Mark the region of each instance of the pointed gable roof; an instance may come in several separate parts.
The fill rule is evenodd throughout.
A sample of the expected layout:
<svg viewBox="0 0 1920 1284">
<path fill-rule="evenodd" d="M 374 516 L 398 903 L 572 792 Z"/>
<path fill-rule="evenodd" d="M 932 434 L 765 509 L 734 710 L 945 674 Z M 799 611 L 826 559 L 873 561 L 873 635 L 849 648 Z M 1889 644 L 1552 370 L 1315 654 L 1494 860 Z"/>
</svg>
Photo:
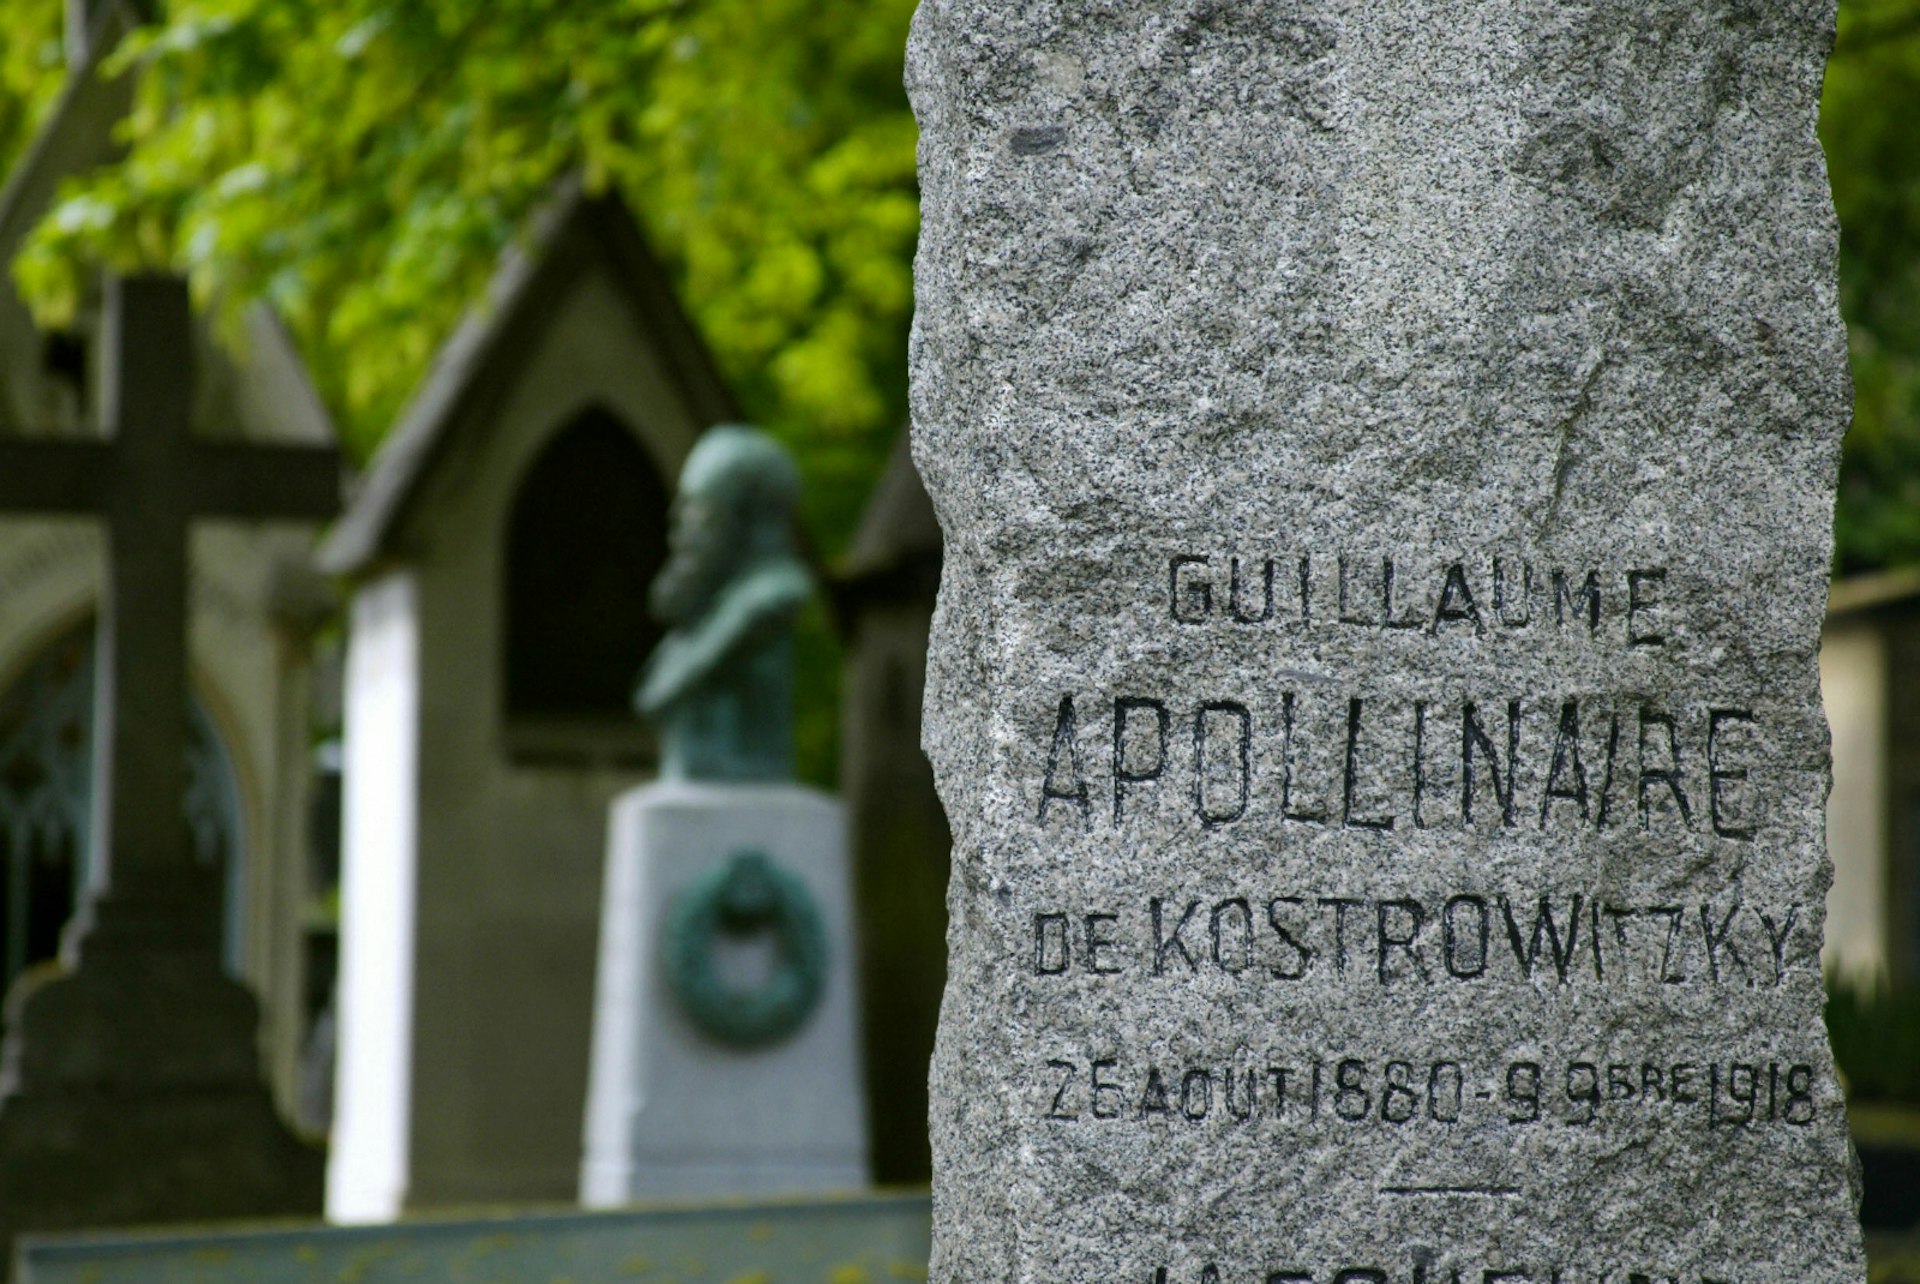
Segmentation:
<svg viewBox="0 0 1920 1284">
<path fill-rule="evenodd" d="M 870 605 L 907 601 L 931 602 L 937 590 L 943 555 L 943 536 L 932 504 L 912 459 L 908 432 L 903 429 L 874 488 L 848 554 L 833 578 L 836 607 L 846 621 Z"/>
<path fill-rule="evenodd" d="M 944 539 L 932 504 L 912 460 L 909 435 L 904 429 L 899 435 L 869 501 L 842 573 L 849 578 L 885 573 L 908 561 L 931 555 L 938 559 Z"/>
<path fill-rule="evenodd" d="M 10 269 L 30 232 L 53 206 L 61 181 L 112 161 L 122 151 L 114 137 L 114 128 L 131 110 L 133 76 L 107 77 L 99 72 L 99 60 L 124 34 L 130 24 L 122 6 L 112 5 L 100 17 L 99 38 L 91 42 L 92 56 L 70 68 L 59 94 L 0 186 L 0 268 Z M 9 270 L 0 281 L 0 428 L 24 435 L 42 435 L 52 427 L 43 411 L 44 370 L 41 357 L 43 336 L 14 287 Z"/>
<path fill-rule="evenodd" d="M 700 337 L 680 307 L 669 282 L 630 211 L 617 195 L 588 196 L 570 180 L 541 219 L 529 246 L 508 251 L 481 304 L 472 310 L 440 351 L 421 386 L 377 454 L 350 504 L 317 555 L 319 568 L 336 575 L 358 573 L 381 556 L 433 468 L 473 408 L 499 401 L 501 390 L 513 384 L 536 346 L 531 339 L 582 274 L 597 266 L 607 271 L 671 379 L 704 426 L 738 417 L 734 405 Z"/>
<path fill-rule="evenodd" d="M 18 252 L 26 235 L 52 205 L 60 181 L 113 160 L 123 150 L 111 135 L 130 108 L 134 77 L 125 74 L 111 79 L 99 71 L 99 62 L 127 32 L 134 21 L 121 4 L 112 4 L 96 20 L 100 25 L 91 46 L 92 56 L 69 70 L 65 84 L 24 152 L 0 188 L 0 257 L 9 263 Z"/>
</svg>

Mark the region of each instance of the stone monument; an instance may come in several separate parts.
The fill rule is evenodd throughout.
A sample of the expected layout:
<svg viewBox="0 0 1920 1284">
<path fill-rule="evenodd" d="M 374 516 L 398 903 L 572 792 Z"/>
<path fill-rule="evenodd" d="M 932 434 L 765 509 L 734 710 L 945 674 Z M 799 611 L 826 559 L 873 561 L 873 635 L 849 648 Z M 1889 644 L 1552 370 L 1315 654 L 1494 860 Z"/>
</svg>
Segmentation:
<svg viewBox="0 0 1920 1284">
<path fill-rule="evenodd" d="M 655 613 L 670 629 L 650 658 L 634 702 L 662 735 L 662 779 L 619 796 L 612 809 L 581 1182 L 582 1202 L 604 1208 L 641 1199 L 855 1188 L 866 1183 L 866 1143 L 855 1002 L 851 892 L 841 808 L 835 800 L 792 782 L 792 621 L 813 590 L 793 542 L 799 473 L 782 448 L 759 430 L 722 425 L 707 431 L 686 460 L 670 519 L 669 558 L 650 594 Z"/>
<path fill-rule="evenodd" d="M 928 680 L 926 741 L 954 831 L 950 972 L 933 1072 L 934 1280 L 1244 1284 L 1719 1284 L 1864 1279 L 1843 1107 L 1821 1022 L 1822 808 L 1829 772 L 1815 656 L 1827 580 L 1835 471 L 1850 400 L 1835 283 L 1836 231 L 1814 126 L 1833 5 L 1756 0 L 1604 5 L 1125 0 L 1097 6 L 922 0 L 908 52 L 924 193 L 913 350 L 915 455 L 944 528 L 947 552 Z"/>
<path fill-rule="evenodd" d="M 180 809 L 188 742 L 188 533 L 204 518 L 251 521 L 324 518 L 338 508 L 340 460 L 330 447 L 258 446 L 197 440 L 190 431 L 193 365 L 187 285 L 173 276 L 110 278 L 106 302 L 102 416 L 112 436 L 93 441 L 0 440 L 0 511 L 99 515 L 109 552 L 95 672 L 90 882 L 55 966 L 23 975 L 8 995 L 0 1074 L 0 1250 L 21 1230 L 319 1212 L 322 1152 L 296 1138 L 277 1115 L 260 1072 L 256 1001 L 221 965 L 217 884 L 197 859 Z"/>
</svg>

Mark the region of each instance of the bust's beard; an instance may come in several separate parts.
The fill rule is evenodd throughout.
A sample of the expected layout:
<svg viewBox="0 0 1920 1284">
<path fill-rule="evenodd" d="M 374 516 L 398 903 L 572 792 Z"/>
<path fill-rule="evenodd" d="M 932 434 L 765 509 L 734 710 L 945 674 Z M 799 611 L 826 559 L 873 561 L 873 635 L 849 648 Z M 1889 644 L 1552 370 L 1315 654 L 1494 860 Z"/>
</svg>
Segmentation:
<svg viewBox="0 0 1920 1284">
<path fill-rule="evenodd" d="M 704 614 L 728 578 L 728 548 L 726 539 L 704 539 L 674 548 L 650 589 L 650 605 L 653 616 L 664 624 L 677 625 L 688 623 Z"/>
</svg>

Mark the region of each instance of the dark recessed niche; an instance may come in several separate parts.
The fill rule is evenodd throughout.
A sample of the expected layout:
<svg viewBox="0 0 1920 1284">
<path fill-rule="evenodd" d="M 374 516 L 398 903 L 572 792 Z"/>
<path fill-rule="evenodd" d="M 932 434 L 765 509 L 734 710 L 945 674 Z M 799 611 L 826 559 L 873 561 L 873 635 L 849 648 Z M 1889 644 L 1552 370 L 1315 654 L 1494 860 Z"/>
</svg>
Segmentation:
<svg viewBox="0 0 1920 1284">
<path fill-rule="evenodd" d="M 42 369 L 50 378 L 69 387 L 76 408 L 83 416 L 90 408 L 90 382 L 88 376 L 88 344 L 83 334 L 73 330 L 52 330 L 42 337 Z"/>
<path fill-rule="evenodd" d="M 647 590 L 666 557 L 668 487 L 634 436 L 609 412 L 595 407 L 577 416 L 553 436 L 525 473 L 510 514 L 506 546 L 504 607 L 504 707 L 509 748 L 516 758 L 650 758 L 651 742 L 630 706 L 640 667 L 662 633 L 647 609 Z"/>
</svg>

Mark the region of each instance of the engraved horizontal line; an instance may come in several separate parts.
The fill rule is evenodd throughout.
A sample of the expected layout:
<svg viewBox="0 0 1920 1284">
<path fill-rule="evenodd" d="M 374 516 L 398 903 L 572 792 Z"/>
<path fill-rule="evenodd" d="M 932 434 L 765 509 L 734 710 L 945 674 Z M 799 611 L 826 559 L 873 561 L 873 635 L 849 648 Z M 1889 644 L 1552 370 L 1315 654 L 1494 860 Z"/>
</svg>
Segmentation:
<svg viewBox="0 0 1920 1284">
<path fill-rule="evenodd" d="M 1519 1187 L 1488 1185 L 1393 1185 L 1381 1187 L 1382 1193 L 1397 1195 L 1473 1195 L 1495 1197 L 1514 1197 L 1522 1193 Z"/>
</svg>

